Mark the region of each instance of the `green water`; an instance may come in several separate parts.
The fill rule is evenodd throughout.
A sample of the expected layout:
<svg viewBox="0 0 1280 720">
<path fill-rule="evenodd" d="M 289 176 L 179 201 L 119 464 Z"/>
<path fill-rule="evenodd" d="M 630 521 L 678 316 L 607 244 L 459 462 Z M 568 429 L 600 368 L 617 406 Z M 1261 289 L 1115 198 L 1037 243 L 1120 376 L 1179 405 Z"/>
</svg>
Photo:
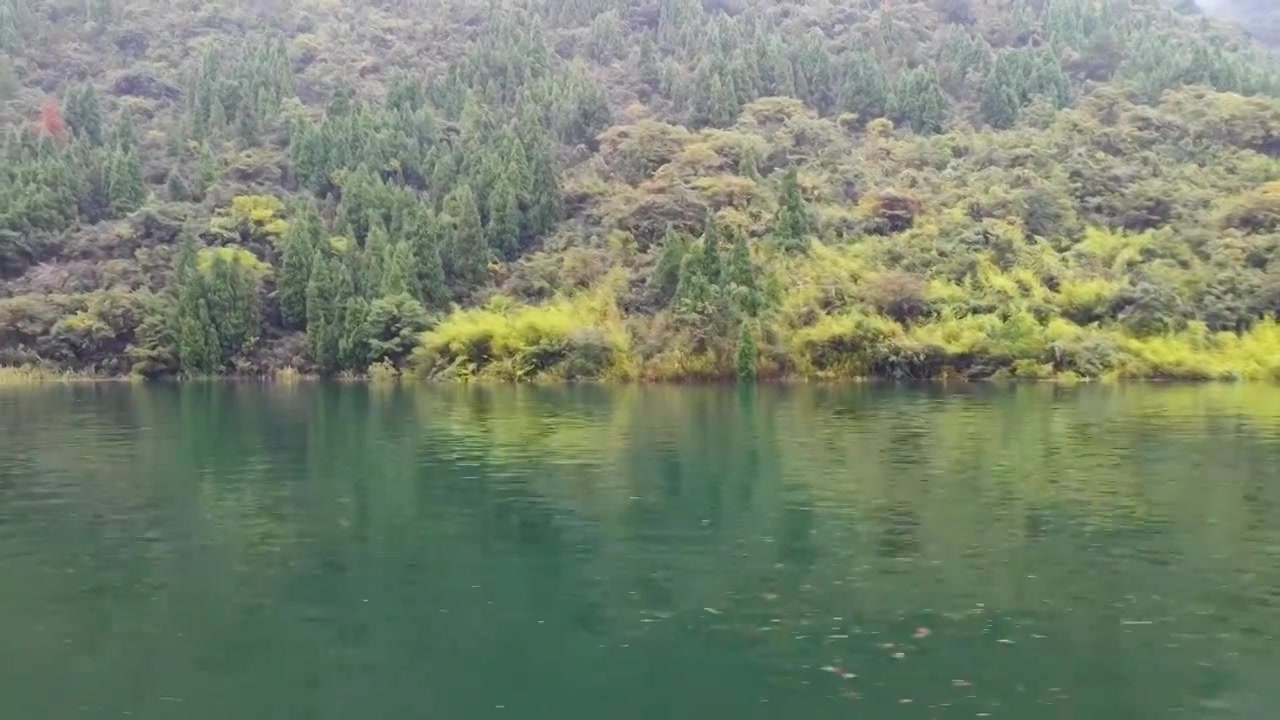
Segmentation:
<svg viewBox="0 0 1280 720">
<path fill-rule="evenodd" d="M 1280 707 L 1280 391 L 1270 386 L 858 388 L 506 388 L 208 385 L 142 387 L 102 385 L 0 391 L 0 718 L 26 720 L 88 717 L 227 720 L 387 718 L 595 720 L 837 718 L 1264 718 Z"/>
</svg>

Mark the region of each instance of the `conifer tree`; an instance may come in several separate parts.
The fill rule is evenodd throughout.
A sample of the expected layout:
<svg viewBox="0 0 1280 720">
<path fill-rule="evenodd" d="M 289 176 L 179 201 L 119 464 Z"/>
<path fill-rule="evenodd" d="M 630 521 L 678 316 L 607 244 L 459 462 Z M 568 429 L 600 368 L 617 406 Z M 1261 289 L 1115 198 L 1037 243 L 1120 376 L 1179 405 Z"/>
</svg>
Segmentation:
<svg viewBox="0 0 1280 720">
<path fill-rule="evenodd" d="M 778 245 L 787 252 L 802 252 L 808 249 L 808 234 L 812 225 L 809 211 L 800 189 L 796 170 L 792 168 L 787 171 L 783 178 L 778 204 L 778 209 L 775 215 L 773 225 L 773 236 Z"/>
<path fill-rule="evenodd" d="M 323 230 L 320 218 L 313 208 L 309 206 L 290 224 L 282 243 L 281 271 L 277 285 L 282 318 L 286 327 L 297 329 L 305 328 L 307 323 L 307 291 L 312 269 L 312 264 L 322 242 Z"/>
<path fill-rule="evenodd" d="M 890 104 L 890 87 L 884 70 L 878 58 L 872 53 L 862 48 L 856 48 L 845 54 L 841 83 L 837 99 L 837 105 L 841 111 L 856 113 L 861 121 L 865 122 L 888 115 Z"/>
<path fill-rule="evenodd" d="M 946 100 L 942 93 L 935 72 L 930 68 L 918 67 L 906 73 L 894 97 L 898 120 L 918 133 L 928 134 L 941 132 L 946 111 Z"/>
<path fill-rule="evenodd" d="M 711 280 L 706 276 L 706 258 L 708 251 L 704 242 L 697 242 L 692 244 L 682 258 L 675 298 L 682 307 L 688 310 L 694 310 L 707 305 L 711 301 L 714 291 Z"/>
<path fill-rule="evenodd" d="M 723 249 L 724 231 L 719 225 L 717 215 L 713 211 L 708 213 L 701 244 L 702 251 L 697 256 L 700 262 L 698 270 L 700 275 L 711 285 L 718 286 L 722 284 L 725 278 L 724 266 L 721 255 Z"/>
<path fill-rule="evenodd" d="M 756 272 L 751 260 L 748 245 L 741 233 L 735 232 L 730 243 L 729 257 L 724 271 L 727 284 L 732 291 L 734 302 L 740 312 L 750 317 L 758 316 L 763 300 L 756 277 Z"/>
<path fill-rule="evenodd" d="M 987 123 L 996 128 L 1001 129 L 1012 127 L 1016 122 L 1019 114 L 1020 104 L 1016 87 L 1008 75 L 1007 64 L 997 61 L 983 83 L 980 104 L 980 111 Z"/>
<path fill-rule="evenodd" d="M 103 141 L 103 121 L 98 100 L 92 84 L 86 83 L 78 92 L 73 90 L 66 106 L 66 119 L 72 130 L 76 135 L 94 146 L 101 145 Z"/>
<path fill-rule="evenodd" d="M 489 195 L 487 238 L 489 248 L 509 260 L 514 259 L 520 250 L 519 235 L 521 218 L 515 190 L 509 178 L 501 177 Z"/>
<path fill-rule="evenodd" d="M 738 380 L 742 382 L 751 382 L 755 380 L 757 375 L 757 362 L 758 350 L 750 322 L 741 322 L 735 355 L 735 369 Z"/>
<path fill-rule="evenodd" d="M 486 276 L 489 252 L 474 196 L 469 185 L 464 183 L 456 187 L 445 200 L 444 207 L 446 243 L 445 267 L 451 279 L 470 285 L 480 284 Z"/>
<path fill-rule="evenodd" d="M 212 258 L 201 272 L 206 276 L 206 300 L 216 330 L 221 362 L 225 364 L 256 341 L 261 326 L 260 280 L 253 256 L 240 248 L 219 248 L 211 251 Z"/>
<path fill-rule="evenodd" d="M 175 312 L 175 335 L 179 365 L 183 373 L 189 375 L 203 375 L 217 372 L 221 367 L 218 337 L 205 298 L 204 281 L 198 269 L 194 240 L 188 236 L 183 239 L 178 256 L 176 270 L 177 304 Z"/>
<path fill-rule="evenodd" d="M 390 240 L 387 232 L 380 221 L 375 220 L 370 223 L 370 231 L 363 251 L 361 272 L 357 279 L 357 293 L 369 297 L 376 296 L 380 291 L 386 278 L 387 269 L 385 263 L 389 256 L 388 252 L 391 246 Z"/>
<path fill-rule="evenodd" d="M 166 180 L 166 191 L 170 200 L 178 202 L 185 202 L 191 199 L 190 191 L 180 172 L 175 168 L 168 173 Z"/>
<path fill-rule="evenodd" d="M 117 150 L 113 153 L 108 178 L 108 191 L 111 207 L 115 214 L 120 215 L 135 211 L 141 207 L 145 200 L 146 194 L 140 161 L 136 151 Z"/>
<path fill-rule="evenodd" d="M 408 240 L 414 255 L 416 280 L 416 295 L 425 306 L 432 307 L 443 305 L 448 299 L 448 291 L 441 253 L 441 230 L 439 220 L 429 208 L 423 208 L 415 215 L 415 219 L 410 226 Z"/>
<path fill-rule="evenodd" d="M 341 338 L 339 284 L 338 279 L 339 261 L 328 258 L 318 249 L 312 259 L 312 271 L 306 290 L 307 336 L 312 358 L 322 373 L 330 374 L 339 370 L 339 342 Z"/>
<path fill-rule="evenodd" d="M 134 124 L 131 115 L 126 112 L 121 118 L 117 124 L 111 140 L 113 145 L 119 150 L 125 152 L 137 152 L 138 148 L 138 143 Z"/>
<path fill-rule="evenodd" d="M 379 295 L 388 296 L 410 293 L 416 286 L 417 282 L 415 275 L 415 261 L 412 249 L 407 241 L 400 241 L 386 247 L 384 253 L 386 257 L 382 263 L 384 275 Z"/>
<path fill-rule="evenodd" d="M 653 301 L 659 306 L 666 306 L 677 296 L 684 259 L 689 247 L 689 238 L 668 228 L 662 246 L 655 269 L 649 279 L 649 293 Z"/>
<path fill-rule="evenodd" d="M 370 345 L 369 302 L 361 297 L 349 297 L 344 304 L 340 326 L 340 336 L 338 342 L 338 365 L 342 369 L 360 372 L 365 370 L 369 362 Z"/>
</svg>

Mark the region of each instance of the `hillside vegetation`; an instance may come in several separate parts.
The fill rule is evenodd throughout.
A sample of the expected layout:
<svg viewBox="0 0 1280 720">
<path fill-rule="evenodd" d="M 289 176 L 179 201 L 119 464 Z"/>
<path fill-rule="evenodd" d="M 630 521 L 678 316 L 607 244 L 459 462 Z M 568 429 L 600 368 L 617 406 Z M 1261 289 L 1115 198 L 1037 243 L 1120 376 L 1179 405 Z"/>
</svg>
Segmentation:
<svg viewBox="0 0 1280 720">
<path fill-rule="evenodd" d="M 1056 377 L 1280 378 L 1280 59 L 1236 26 L 1200 15 L 1194 3 L 1157 0 L 859 0 L 779 3 L 750 0 L 245 1 L 0 0 L 0 364 L 102 375 L 268 374 L 285 368 L 328 375 L 409 372 L 434 378 L 573 379 Z"/>
</svg>

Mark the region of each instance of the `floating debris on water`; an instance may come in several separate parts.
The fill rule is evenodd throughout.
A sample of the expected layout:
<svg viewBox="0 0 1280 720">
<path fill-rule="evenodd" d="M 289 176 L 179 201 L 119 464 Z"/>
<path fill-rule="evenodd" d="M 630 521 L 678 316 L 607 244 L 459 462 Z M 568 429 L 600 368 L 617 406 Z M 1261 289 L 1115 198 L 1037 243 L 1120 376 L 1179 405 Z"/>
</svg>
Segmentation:
<svg viewBox="0 0 1280 720">
<path fill-rule="evenodd" d="M 704 610 L 706 612 L 713 615 L 720 615 L 724 613 L 714 608 L 709 607 L 705 607 Z"/>
<path fill-rule="evenodd" d="M 913 637 L 917 639 L 922 639 L 927 637 L 931 634 L 931 630 L 925 627 L 918 627 L 913 634 Z"/>
</svg>

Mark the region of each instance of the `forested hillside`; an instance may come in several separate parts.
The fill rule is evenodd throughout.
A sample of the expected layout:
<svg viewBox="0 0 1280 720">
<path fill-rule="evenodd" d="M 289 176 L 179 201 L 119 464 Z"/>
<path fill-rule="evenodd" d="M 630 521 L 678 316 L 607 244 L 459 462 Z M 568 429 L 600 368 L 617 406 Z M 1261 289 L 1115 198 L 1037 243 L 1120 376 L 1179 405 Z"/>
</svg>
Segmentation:
<svg viewBox="0 0 1280 720">
<path fill-rule="evenodd" d="M 778 3 L 755 0 L 221 0 L 0 0 L 0 364 L 108 375 L 415 373 L 427 377 L 664 379 L 784 377 L 1079 377 L 1280 378 L 1280 90 L 1280 60 L 1239 26 L 1201 15 L 1194 2 L 1155 0 L 858 0 Z"/>
</svg>

